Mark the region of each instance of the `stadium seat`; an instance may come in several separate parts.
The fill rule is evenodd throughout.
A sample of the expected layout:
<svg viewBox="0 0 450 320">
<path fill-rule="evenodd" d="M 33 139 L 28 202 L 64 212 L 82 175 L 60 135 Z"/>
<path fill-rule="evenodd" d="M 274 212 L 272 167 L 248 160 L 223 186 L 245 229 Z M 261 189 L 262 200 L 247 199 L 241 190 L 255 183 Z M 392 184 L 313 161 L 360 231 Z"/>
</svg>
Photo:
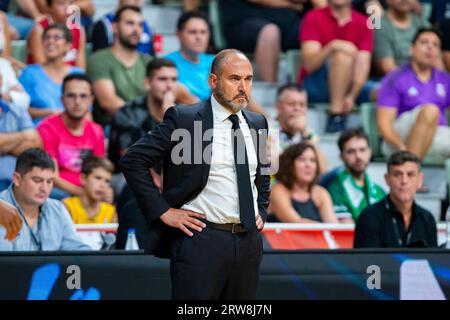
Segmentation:
<svg viewBox="0 0 450 320">
<path fill-rule="evenodd" d="M 422 6 L 422 15 L 423 19 L 429 21 L 431 17 L 432 11 L 433 8 L 431 7 L 433 6 L 432 3 L 424 3 L 423 1 Z"/>
<path fill-rule="evenodd" d="M 13 42 L 12 40 L 12 45 L 13 57 L 18 60 L 24 63 L 26 63 L 27 53 L 27 47 L 26 40 L 14 40 Z"/>
<path fill-rule="evenodd" d="M 220 50 L 226 48 L 226 40 L 222 29 L 219 4 L 217 0 L 210 0 L 209 3 L 209 16 L 210 22 L 212 26 L 212 29 L 214 44 L 217 50 Z"/>
<path fill-rule="evenodd" d="M 288 81 L 291 82 L 296 82 L 298 77 L 299 72 L 301 63 L 301 51 L 298 49 L 294 49 L 286 51 L 285 57 L 286 61 L 286 72 L 288 77 Z"/>
<path fill-rule="evenodd" d="M 372 150 L 373 158 L 383 158 L 381 152 L 381 148 L 380 143 L 381 139 L 380 135 L 378 131 L 376 120 L 376 111 L 375 104 L 371 102 L 361 104 L 360 108 L 360 112 L 362 124 L 364 130 L 369 138 L 369 144 Z"/>
</svg>

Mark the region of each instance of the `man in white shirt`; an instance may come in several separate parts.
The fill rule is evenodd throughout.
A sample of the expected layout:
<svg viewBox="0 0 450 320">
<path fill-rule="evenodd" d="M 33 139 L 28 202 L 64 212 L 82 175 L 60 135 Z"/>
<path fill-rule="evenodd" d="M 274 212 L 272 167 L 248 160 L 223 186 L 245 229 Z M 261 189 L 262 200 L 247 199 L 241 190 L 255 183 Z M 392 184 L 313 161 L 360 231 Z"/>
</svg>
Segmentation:
<svg viewBox="0 0 450 320">
<path fill-rule="evenodd" d="M 251 63 L 240 51 L 229 49 L 217 54 L 212 65 L 209 81 L 213 93 L 210 99 L 188 107 L 178 106 L 167 109 L 163 122 L 130 148 L 119 163 L 141 210 L 149 222 L 152 232 L 149 251 L 157 255 L 171 258 L 172 298 L 177 299 L 251 299 L 255 297 L 259 276 L 259 266 L 262 259 L 262 239 L 260 234 L 266 218 L 270 185 L 269 164 L 265 155 L 268 127 L 267 120 L 262 116 L 244 109 L 250 100 L 253 75 Z M 164 185 L 162 194 L 158 191 L 148 172 L 159 160 L 163 160 Z M 189 134 L 180 140 L 182 133 Z M 163 247 L 169 244 L 170 248 Z"/>
</svg>

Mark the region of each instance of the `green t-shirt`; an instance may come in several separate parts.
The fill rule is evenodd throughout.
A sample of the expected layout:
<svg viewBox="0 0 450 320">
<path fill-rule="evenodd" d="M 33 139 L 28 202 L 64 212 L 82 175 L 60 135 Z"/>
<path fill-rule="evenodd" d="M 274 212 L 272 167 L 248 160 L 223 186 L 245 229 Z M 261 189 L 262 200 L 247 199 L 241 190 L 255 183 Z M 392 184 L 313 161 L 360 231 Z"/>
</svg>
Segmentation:
<svg viewBox="0 0 450 320">
<path fill-rule="evenodd" d="M 385 193 L 383 189 L 372 181 L 366 173 L 365 178 L 365 187 L 358 186 L 353 178 L 346 169 L 342 169 L 327 187 L 327 189 L 331 196 L 336 214 L 340 218 L 352 218 L 355 222 L 364 208 L 379 201 L 385 197 Z"/>
<path fill-rule="evenodd" d="M 114 83 L 116 94 L 126 102 L 132 100 L 145 94 L 144 81 L 147 63 L 152 59 L 150 56 L 139 53 L 139 56 L 136 62 L 133 66 L 129 67 L 124 66 L 113 54 L 111 48 L 107 48 L 94 53 L 88 60 L 88 64 L 87 73 L 93 82 L 103 79 L 109 79 Z"/>
<path fill-rule="evenodd" d="M 411 42 L 418 29 L 421 27 L 426 27 L 430 26 L 429 22 L 415 15 L 412 15 L 411 20 L 411 25 L 405 29 L 401 29 L 393 25 L 385 13 L 381 19 L 380 28 L 375 30 L 374 35 L 374 60 L 392 57 L 397 65 L 398 66 L 407 62 L 410 57 L 410 48 Z"/>
</svg>

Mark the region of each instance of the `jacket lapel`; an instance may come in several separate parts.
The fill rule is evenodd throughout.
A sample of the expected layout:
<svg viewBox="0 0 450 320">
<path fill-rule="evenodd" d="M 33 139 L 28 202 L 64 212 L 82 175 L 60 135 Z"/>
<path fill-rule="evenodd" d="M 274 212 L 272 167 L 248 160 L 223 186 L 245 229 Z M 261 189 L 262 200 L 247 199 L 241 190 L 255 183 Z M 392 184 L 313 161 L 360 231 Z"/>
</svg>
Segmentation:
<svg viewBox="0 0 450 320">
<path fill-rule="evenodd" d="M 198 112 L 196 116 L 195 121 L 201 121 L 202 125 L 202 156 L 202 163 L 201 167 L 202 171 L 202 190 L 206 185 L 209 174 L 212 155 L 212 146 L 213 136 L 211 131 L 209 136 L 204 135 L 207 130 L 213 130 L 213 117 L 211 101 L 210 98 L 204 102 L 203 108 Z M 206 155 L 205 150 L 210 144 L 210 146 Z M 209 138 L 208 141 L 205 137 Z"/>
</svg>

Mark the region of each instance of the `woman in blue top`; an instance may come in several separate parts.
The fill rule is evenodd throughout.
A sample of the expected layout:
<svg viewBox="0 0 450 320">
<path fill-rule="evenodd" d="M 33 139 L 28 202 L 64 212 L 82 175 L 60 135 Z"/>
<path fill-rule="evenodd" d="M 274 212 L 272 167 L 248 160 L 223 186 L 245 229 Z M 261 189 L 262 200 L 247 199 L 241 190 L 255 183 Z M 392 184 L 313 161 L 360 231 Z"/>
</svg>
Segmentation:
<svg viewBox="0 0 450 320">
<path fill-rule="evenodd" d="M 64 25 L 58 24 L 50 25 L 43 33 L 42 38 L 44 53 L 46 60 L 43 64 L 33 64 L 26 67 L 20 76 L 19 80 L 29 95 L 30 97 L 30 106 L 29 111 L 35 125 L 36 125 L 44 118 L 50 115 L 62 112 L 64 108 L 61 101 L 62 87 L 62 81 L 65 76 L 74 73 L 84 73 L 82 69 L 64 64 L 64 57 L 66 52 L 71 49 L 72 36 L 71 32 Z"/>
</svg>

